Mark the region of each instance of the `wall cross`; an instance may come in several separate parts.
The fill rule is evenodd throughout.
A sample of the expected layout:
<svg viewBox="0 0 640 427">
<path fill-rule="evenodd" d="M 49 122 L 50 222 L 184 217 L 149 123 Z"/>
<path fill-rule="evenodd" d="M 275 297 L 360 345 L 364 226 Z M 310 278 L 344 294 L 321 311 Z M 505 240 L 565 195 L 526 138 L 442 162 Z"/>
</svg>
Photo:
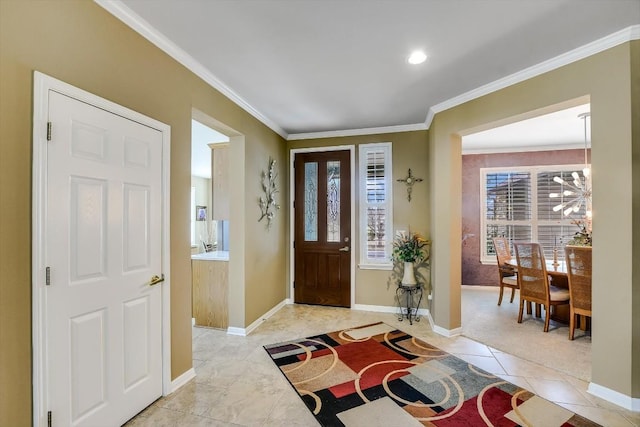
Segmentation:
<svg viewBox="0 0 640 427">
<path fill-rule="evenodd" d="M 424 179 L 414 177 L 410 168 L 409 167 L 407 177 L 403 179 L 397 179 L 398 182 L 402 182 L 406 184 L 407 186 L 407 197 L 409 202 L 411 201 L 412 187 L 415 183 L 424 181 L 422 180 Z"/>
</svg>

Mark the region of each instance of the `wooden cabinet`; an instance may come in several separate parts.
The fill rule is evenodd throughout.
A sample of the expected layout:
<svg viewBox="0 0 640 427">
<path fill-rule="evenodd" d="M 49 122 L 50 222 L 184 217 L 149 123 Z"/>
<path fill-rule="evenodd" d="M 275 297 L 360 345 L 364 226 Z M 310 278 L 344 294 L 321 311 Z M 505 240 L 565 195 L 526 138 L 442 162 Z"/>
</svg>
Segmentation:
<svg viewBox="0 0 640 427">
<path fill-rule="evenodd" d="M 212 220 L 229 220 L 229 176 L 228 172 L 229 166 L 229 146 L 226 144 L 210 144 L 212 151 L 211 155 L 212 161 L 212 195 L 213 199 Z"/>
<path fill-rule="evenodd" d="M 193 316 L 195 319 L 195 325 L 223 329 L 227 329 L 228 325 L 228 261 L 208 260 L 200 260 L 192 259 L 192 298 Z"/>
</svg>

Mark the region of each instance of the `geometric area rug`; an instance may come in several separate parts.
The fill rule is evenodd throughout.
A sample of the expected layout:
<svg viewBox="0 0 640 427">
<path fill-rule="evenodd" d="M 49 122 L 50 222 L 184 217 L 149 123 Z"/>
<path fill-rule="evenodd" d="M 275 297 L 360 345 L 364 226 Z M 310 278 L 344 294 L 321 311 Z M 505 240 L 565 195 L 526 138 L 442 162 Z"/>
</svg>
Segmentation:
<svg viewBox="0 0 640 427">
<path fill-rule="evenodd" d="M 417 426 L 596 426 L 600 425 L 484 371 L 440 349 L 381 322 L 373 324 L 265 346 L 265 349 L 321 425 L 326 426 L 370 427 Z"/>
</svg>

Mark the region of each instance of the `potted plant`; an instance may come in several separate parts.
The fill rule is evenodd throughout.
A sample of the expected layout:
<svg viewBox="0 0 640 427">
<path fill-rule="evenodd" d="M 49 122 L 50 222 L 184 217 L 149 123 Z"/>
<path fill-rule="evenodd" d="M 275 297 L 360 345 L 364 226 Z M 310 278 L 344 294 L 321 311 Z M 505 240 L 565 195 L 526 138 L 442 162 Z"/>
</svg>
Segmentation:
<svg viewBox="0 0 640 427">
<path fill-rule="evenodd" d="M 429 244 L 429 241 L 417 233 L 400 231 L 396 235 L 393 244 L 392 260 L 404 263 L 404 271 L 401 283 L 406 286 L 414 286 L 418 283 L 415 278 L 414 267 L 414 263 L 421 263 L 425 258 L 425 253 L 423 248 Z"/>
<path fill-rule="evenodd" d="M 568 243 L 569 245 L 586 246 L 592 246 L 591 218 L 586 217 L 581 219 L 573 220 L 572 223 L 578 226 L 579 230 L 575 233 L 573 237 Z"/>
</svg>

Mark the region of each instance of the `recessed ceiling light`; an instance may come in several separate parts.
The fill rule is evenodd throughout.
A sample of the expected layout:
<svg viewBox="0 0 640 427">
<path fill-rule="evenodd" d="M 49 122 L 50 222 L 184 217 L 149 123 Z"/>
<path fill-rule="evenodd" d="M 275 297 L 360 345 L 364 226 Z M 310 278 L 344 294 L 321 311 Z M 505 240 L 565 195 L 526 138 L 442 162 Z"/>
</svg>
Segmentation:
<svg viewBox="0 0 640 427">
<path fill-rule="evenodd" d="M 412 52 L 408 59 L 408 62 L 413 65 L 415 65 L 423 63 L 427 58 L 426 54 L 422 51 L 416 51 Z"/>
</svg>

